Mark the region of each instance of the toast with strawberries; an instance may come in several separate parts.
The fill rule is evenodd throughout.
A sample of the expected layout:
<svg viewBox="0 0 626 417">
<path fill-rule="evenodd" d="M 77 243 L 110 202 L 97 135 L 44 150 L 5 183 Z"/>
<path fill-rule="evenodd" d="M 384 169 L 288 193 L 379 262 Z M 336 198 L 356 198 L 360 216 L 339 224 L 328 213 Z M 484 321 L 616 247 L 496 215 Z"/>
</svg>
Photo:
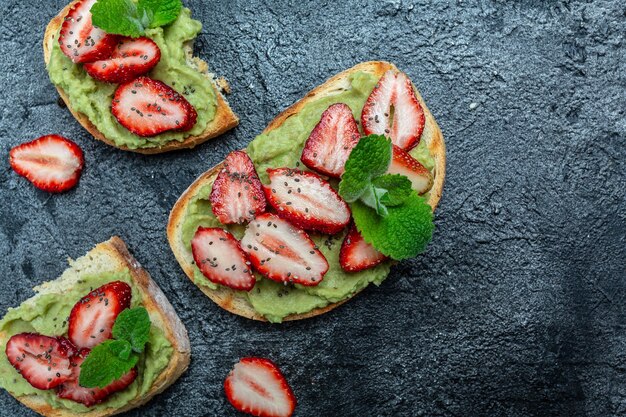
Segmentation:
<svg viewBox="0 0 626 417">
<path fill-rule="evenodd" d="M 172 384 L 187 369 L 190 359 L 190 345 L 186 329 L 166 297 L 149 275 L 132 256 L 120 238 L 115 237 L 99 244 L 84 256 L 70 262 L 70 267 L 56 280 L 43 283 L 34 289 L 37 294 L 15 309 L 11 309 L 0 323 L 0 344 L 6 347 L 0 366 L 3 370 L 0 382 L 17 400 L 41 415 L 60 417 L 78 416 L 97 417 L 114 415 L 142 405 Z M 101 344 L 112 342 L 121 343 L 118 326 L 122 315 L 134 311 L 137 306 L 148 318 L 150 333 L 146 346 L 132 352 L 143 352 L 132 369 L 99 388 L 84 388 L 83 383 L 84 364 L 91 359 L 90 352 L 95 352 Z M 159 371 L 151 376 L 146 372 L 153 355 L 162 356 L 167 352 L 162 362 L 152 368 Z"/>
<path fill-rule="evenodd" d="M 342 299 L 333 298 L 334 287 L 364 271 L 379 268 L 376 276 L 388 274 L 390 258 L 365 241 L 353 225 L 350 208 L 337 192 L 338 181 L 343 178 L 351 152 L 364 136 L 377 134 L 389 141 L 388 177 L 405 177 L 415 196 L 430 206 L 430 217 L 441 197 L 445 173 L 445 147 L 442 133 L 419 93 L 408 78 L 391 63 L 377 61 L 362 63 L 331 78 L 275 118 L 245 151 L 231 152 L 223 163 L 202 174 L 182 195 L 172 209 L 167 230 L 170 245 L 185 274 L 213 301 L 228 311 L 251 319 L 277 321 L 302 319 L 323 314 L 343 303 L 365 287 L 355 284 Z M 269 280 L 283 285 L 273 303 L 280 303 L 296 289 L 308 303 L 317 286 L 329 281 L 324 289 L 325 301 L 277 318 L 256 310 L 260 283 Z M 228 243 L 235 249 L 226 253 L 220 240 L 202 236 L 215 236 L 221 226 L 230 229 Z M 189 220 L 194 215 L 206 226 L 198 229 L 191 245 L 187 242 L 193 235 L 189 228 Z M 272 143 L 265 152 L 256 141 L 284 128 L 281 134 L 271 138 Z M 412 156 L 419 152 L 427 153 L 432 164 L 427 168 Z M 358 77 L 370 80 L 366 91 L 354 80 Z M 352 90 L 360 97 L 357 101 L 341 94 Z M 294 121 L 302 112 L 312 119 Z M 383 281 L 370 278 L 365 284 Z M 257 273 L 256 282 L 249 274 L 253 271 Z M 304 129 L 298 136 L 292 131 Z"/>
<path fill-rule="evenodd" d="M 218 79 L 209 69 L 207 63 L 193 55 L 192 41 L 188 41 L 183 45 L 185 65 L 209 80 L 215 101 L 215 109 L 212 119 L 208 120 L 204 131 L 198 132 L 199 128 L 187 133 L 196 124 L 196 112 L 184 96 L 196 90 L 189 86 L 175 89 L 157 80 L 152 80 L 150 85 L 137 76 L 152 74 L 151 70 L 164 58 L 156 43 L 147 37 L 132 38 L 108 34 L 91 24 L 90 8 L 96 0 L 74 0 L 56 15 L 47 26 L 43 40 L 44 61 L 49 69 L 53 49 L 60 43 L 61 51 L 71 59 L 81 73 L 85 72 L 93 79 L 97 81 L 95 85 L 108 87 L 111 83 L 121 85 L 118 93 L 113 99 L 113 113 L 118 122 L 136 138 L 141 138 L 143 144 L 131 146 L 112 138 L 100 130 L 87 114 L 74 108 L 68 92 L 59 84 L 55 83 L 59 94 L 77 121 L 97 139 L 123 150 L 147 154 L 153 154 L 194 147 L 237 126 L 238 118 L 231 109 L 223 94 L 231 90 L 224 78 Z M 153 140 L 155 136 L 164 133 L 185 135 L 178 139 L 168 139 L 163 142 Z M 133 85 L 142 89 L 141 97 L 129 93 L 121 97 L 124 90 L 130 90 Z M 150 111 L 150 106 L 163 96 L 167 96 L 158 111 Z M 64 67 L 65 77 L 72 77 L 74 72 Z M 112 122 L 105 122 L 104 126 L 110 127 Z M 197 102 L 203 102 L 202 97 L 198 96 Z"/>
</svg>

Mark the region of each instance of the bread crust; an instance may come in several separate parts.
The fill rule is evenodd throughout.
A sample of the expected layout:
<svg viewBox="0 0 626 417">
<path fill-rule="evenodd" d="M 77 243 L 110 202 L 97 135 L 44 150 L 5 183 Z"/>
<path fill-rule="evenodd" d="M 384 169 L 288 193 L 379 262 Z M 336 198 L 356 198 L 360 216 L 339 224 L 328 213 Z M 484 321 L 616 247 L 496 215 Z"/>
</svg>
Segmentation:
<svg viewBox="0 0 626 417">
<path fill-rule="evenodd" d="M 76 120 L 96 139 L 123 150 L 144 154 L 157 154 L 175 150 L 192 148 L 212 138 L 216 137 L 237 126 L 240 121 L 226 101 L 220 91 L 228 88 L 219 87 L 208 73 L 208 65 L 199 58 L 192 56 L 192 45 L 188 43 L 185 47 L 188 58 L 198 69 L 202 73 L 212 81 L 217 100 L 217 107 L 215 116 L 200 135 L 189 136 L 183 141 L 171 141 L 160 147 L 133 149 L 115 144 L 115 142 L 105 137 L 89 119 L 86 115 L 72 108 L 67 94 L 61 87 L 55 86 L 60 96 Z M 56 35 L 60 28 L 66 15 L 71 7 L 80 0 L 73 0 L 50 21 L 45 31 L 43 41 L 44 61 L 48 66 Z"/>
<path fill-rule="evenodd" d="M 220 163 L 203 174 L 190 185 L 175 204 L 170 214 L 167 230 L 168 240 L 176 258 L 189 279 L 194 282 L 193 258 L 188 254 L 182 240 L 182 224 L 187 207 L 193 197 L 202 186 L 213 182 L 222 167 Z M 279 127 L 290 117 L 296 114 L 309 102 L 318 98 L 331 94 L 343 85 L 349 82 L 349 75 L 360 71 L 370 73 L 380 77 L 388 70 L 397 70 L 396 66 L 388 62 L 380 61 L 372 61 L 359 64 L 334 76 L 311 91 L 303 98 L 282 112 L 264 129 L 262 133 L 267 133 Z M 441 198 L 444 183 L 446 162 L 445 145 L 442 132 L 419 92 L 414 85 L 414 91 L 424 111 L 426 120 L 425 127 L 421 140 L 426 142 L 429 150 L 435 161 L 434 180 L 428 203 L 434 211 Z M 221 286 L 216 290 L 196 284 L 202 292 L 222 308 L 232 313 L 254 320 L 267 321 L 262 315 L 257 312 L 242 294 L 226 287 Z M 356 295 L 340 301 L 302 314 L 293 314 L 285 317 L 284 321 L 298 320 L 321 315 L 341 305 Z"/>
<path fill-rule="evenodd" d="M 154 382 L 149 391 L 144 395 L 137 397 L 130 401 L 123 408 L 109 408 L 91 411 L 84 413 L 76 413 L 69 410 L 54 408 L 36 395 L 13 396 L 19 401 L 34 411 L 46 417 L 105 417 L 121 413 L 140 406 L 144 404 L 175 382 L 186 370 L 190 361 L 190 343 L 186 329 L 162 291 L 138 262 L 129 252 L 123 240 L 115 236 L 108 241 L 98 244 L 87 255 L 102 251 L 106 252 L 118 262 L 116 270 L 128 268 L 134 282 L 142 295 L 142 304 L 148 311 L 151 317 L 159 317 L 158 321 L 153 320 L 153 325 L 160 327 L 172 345 L 174 351 L 169 363 Z M 0 343 L 4 343 L 8 337 L 5 333 L 0 333 Z"/>
</svg>

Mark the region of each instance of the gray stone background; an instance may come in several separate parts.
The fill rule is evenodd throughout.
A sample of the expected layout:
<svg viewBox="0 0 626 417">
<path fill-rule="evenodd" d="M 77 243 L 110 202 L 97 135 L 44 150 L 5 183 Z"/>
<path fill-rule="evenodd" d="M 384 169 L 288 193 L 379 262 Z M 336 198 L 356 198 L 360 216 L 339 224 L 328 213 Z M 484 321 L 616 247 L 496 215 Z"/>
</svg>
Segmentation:
<svg viewBox="0 0 626 417">
<path fill-rule="evenodd" d="M 196 52 L 232 84 L 231 104 L 242 120 L 236 130 L 192 150 L 151 157 L 122 152 L 92 139 L 57 102 L 57 93 L 47 79 L 42 57 L 41 40 L 46 22 L 64 6 L 64 1 L 1 0 L 0 75 L 2 82 L 0 136 L 0 312 L 30 297 L 32 286 L 56 277 L 66 267 L 65 258 L 81 256 L 96 243 L 118 233 L 166 293 L 189 330 L 194 355 L 188 372 L 169 390 L 130 416 L 196 416 L 237 415 L 222 395 L 222 382 L 229 369 L 243 355 L 261 355 L 275 360 L 284 371 L 298 398 L 297 416 L 544 416 L 626 416 L 626 190 L 626 44 L 626 7 L 624 1 L 442 1 L 417 3 L 410 1 L 183 1 L 205 25 Z M 168 213 L 181 192 L 199 175 L 232 151 L 245 146 L 276 114 L 330 76 L 361 61 L 378 59 L 392 60 L 414 80 L 440 124 L 447 142 L 448 164 L 444 195 L 437 213 L 435 237 L 424 256 L 399 264 L 381 288 L 370 288 L 343 307 L 318 318 L 279 326 L 253 322 L 221 311 L 185 277 L 166 244 L 165 229 Z M 73 138 L 85 150 L 86 166 L 79 187 L 61 196 L 42 193 L 11 171 L 7 157 L 10 147 L 50 132 Z M 33 415 L 4 392 L 0 393 L 0 416 Z"/>
</svg>

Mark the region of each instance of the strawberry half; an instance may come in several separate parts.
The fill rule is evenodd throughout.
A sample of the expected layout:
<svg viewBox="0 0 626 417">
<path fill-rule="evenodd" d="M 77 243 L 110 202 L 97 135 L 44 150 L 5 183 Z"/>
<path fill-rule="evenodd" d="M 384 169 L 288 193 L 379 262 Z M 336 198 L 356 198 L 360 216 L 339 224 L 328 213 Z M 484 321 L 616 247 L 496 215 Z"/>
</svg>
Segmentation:
<svg viewBox="0 0 626 417">
<path fill-rule="evenodd" d="M 161 57 L 161 53 L 157 44 L 149 38 L 143 37 L 135 39 L 124 37 L 117 45 L 112 52 L 111 56 L 105 59 L 85 64 L 84 68 L 90 76 L 100 81 L 111 83 L 124 83 L 148 72 L 157 65 Z"/>
<path fill-rule="evenodd" d="M 122 377 L 103 388 L 87 388 L 79 385 L 80 367 L 84 360 L 91 351 L 88 349 L 81 349 L 76 355 L 71 358 L 71 378 L 57 388 L 57 397 L 70 400 L 83 404 L 88 407 L 98 404 L 114 393 L 122 390 L 128 387 L 137 377 L 137 370 L 134 368 Z"/>
<path fill-rule="evenodd" d="M 417 99 L 411 82 L 404 73 L 389 70 L 381 78 L 369 96 L 363 108 L 361 116 L 362 125 L 366 135 L 373 134 L 384 135 L 391 138 L 392 142 L 407 152 L 418 144 L 425 125 L 425 116 L 422 107 Z"/>
<path fill-rule="evenodd" d="M 130 306 L 132 291 L 129 285 L 120 281 L 113 281 L 94 290 L 77 302 L 70 312 L 69 319 L 68 337 L 78 348 L 91 348 L 107 339 L 111 338 L 112 328 L 119 313 Z"/>
<path fill-rule="evenodd" d="M 224 388 L 227 399 L 237 410 L 259 417 L 288 417 L 293 414 L 296 404 L 296 400 L 292 390 L 283 375 L 278 368 L 272 361 L 262 358 L 248 357 L 240 360 L 229 374 L 224 383 Z"/>
<path fill-rule="evenodd" d="M 213 185 L 210 197 L 213 212 L 222 224 L 230 224 L 247 222 L 266 211 L 266 201 L 262 186 L 252 161 L 244 151 L 235 151 L 228 154 L 220 171 Z"/>
<path fill-rule="evenodd" d="M 146 77 L 140 77 L 118 86 L 113 98 L 111 111 L 120 124 L 133 133 L 143 137 L 150 137 L 171 130 L 188 131 L 196 124 L 197 113 L 191 104 L 181 95 L 163 82 Z"/>
<path fill-rule="evenodd" d="M 379 264 L 389 258 L 377 250 L 371 245 L 365 241 L 354 225 L 353 225 L 343 241 L 340 251 L 340 256 L 339 260 L 341 268 L 348 272 L 356 272 L 371 268 Z"/>
<path fill-rule="evenodd" d="M 329 107 L 322 115 L 320 121 L 313 130 L 305 143 L 301 158 L 301 160 L 308 168 L 331 177 L 339 178 L 343 174 L 345 164 L 354 146 L 359 142 L 360 133 L 356 122 L 349 106 L 343 103 L 337 103 Z"/>
<path fill-rule="evenodd" d="M 315 173 L 286 168 L 268 169 L 270 184 L 264 187 L 267 200 L 280 217 L 284 218 L 300 228 L 312 231 L 316 231 L 327 234 L 336 234 L 348 225 L 351 213 L 347 204 L 328 183 Z"/>
<path fill-rule="evenodd" d="M 98 28 L 93 26 L 90 10 L 96 0 L 82 0 L 71 7 L 62 24 L 58 40 L 63 53 L 67 56 L 75 63 L 82 63 L 95 61 L 108 58 L 111 54 L 119 39 L 118 35 L 111 35 Z"/>
<path fill-rule="evenodd" d="M 307 286 L 314 286 L 320 283 L 329 268 L 328 262 L 307 234 L 274 214 L 265 213 L 249 223 L 244 236 L 241 241 L 241 247 L 247 254 L 255 269 L 268 278 L 279 282 L 290 283 L 297 283 Z"/>
<path fill-rule="evenodd" d="M 387 173 L 394 174 L 398 174 L 406 176 L 411 182 L 413 187 L 420 195 L 430 190 L 433 184 L 434 180 L 430 171 L 408 153 L 404 151 L 396 145 L 393 145 L 393 157 Z"/>
<path fill-rule="evenodd" d="M 35 388 L 45 390 L 53 388 L 65 382 L 71 377 L 70 358 L 76 350 L 70 341 L 62 337 L 49 337 L 34 333 L 20 333 L 11 337 L 7 343 L 5 351 L 7 357 L 12 366 Z"/>
<path fill-rule="evenodd" d="M 214 283 L 224 285 L 237 290 L 249 291 L 254 287 L 256 280 L 252 272 L 250 264 L 235 237 L 227 231 L 220 228 L 209 228 L 199 227 L 196 232 L 191 242 L 194 261 L 205 277 Z"/>
<path fill-rule="evenodd" d="M 11 166 L 15 172 L 31 181 L 35 187 L 48 192 L 63 192 L 72 188 L 78 183 L 84 164 L 84 158 L 83 153 L 79 146 L 70 140 L 58 135 L 48 135 L 17 146 L 11 149 L 9 157 Z"/>
</svg>

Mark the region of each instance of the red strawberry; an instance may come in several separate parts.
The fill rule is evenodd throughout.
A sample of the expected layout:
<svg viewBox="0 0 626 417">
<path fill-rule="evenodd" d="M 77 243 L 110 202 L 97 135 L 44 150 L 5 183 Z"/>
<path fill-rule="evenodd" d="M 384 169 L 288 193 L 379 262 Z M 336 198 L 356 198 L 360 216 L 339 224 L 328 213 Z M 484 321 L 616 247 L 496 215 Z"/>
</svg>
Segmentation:
<svg viewBox="0 0 626 417">
<path fill-rule="evenodd" d="M 286 168 L 267 170 L 270 180 L 270 184 L 264 187 L 267 200 L 280 217 L 284 218 L 302 229 L 316 231 L 327 234 L 334 234 L 339 232 L 349 224 L 351 214 L 347 204 L 328 183 L 315 173 Z"/>
<path fill-rule="evenodd" d="M 79 385 L 80 367 L 84 360 L 91 351 L 88 349 L 81 349 L 80 352 L 71 358 L 71 378 L 57 388 L 57 397 L 70 400 L 83 404 L 88 407 L 98 404 L 114 393 L 122 390 L 126 388 L 134 381 L 137 376 L 137 370 L 134 368 L 122 377 L 103 388 L 86 388 Z"/>
<path fill-rule="evenodd" d="M 349 106 L 343 103 L 337 103 L 329 107 L 322 115 L 320 121 L 313 130 L 306 142 L 302 153 L 301 160 L 307 167 L 318 172 L 338 179 L 344 172 L 344 165 L 350 154 L 353 147 L 358 143 L 360 135 L 356 121 Z"/>
<path fill-rule="evenodd" d="M 117 89 L 113 99 L 111 111 L 120 124 L 133 133 L 143 137 L 151 137 L 169 130 L 188 131 L 196 124 L 197 113 L 191 104 L 182 96 L 163 82 L 146 77 L 140 77 L 120 85 Z"/>
<path fill-rule="evenodd" d="M 108 58 L 112 52 L 119 39 L 118 35 L 111 35 L 98 28 L 93 26 L 90 10 L 96 0 L 84 0 L 77 3 L 70 9 L 63 22 L 58 39 L 62 52 L 74 62 L 78 63 L 91 62 Z"/>
<path fill-rule="evenodd" d="M 69 339 L 79 348 L 90 348 L 110 338 L 112 332 L 112 328 L 119 313 L 130 306 L 132 291 L 129 285 L 120 281 L 113 281 L 94 290 L 77 302 L 70 312 L 68 334 Z"/>
<path fill-rule="evenodd" d="M 71 377 L 70 358 L 75 353 L 75 348 L 70 341 L 62 337 L 49 337 L 34 333 L 20 333 L 11 337 L 7 343 L 5 351 L 8 360 L 19 373 L 35 388 L 45 390 L 53 388 L 65 382 Z"/>
<path fill-rule="evenodd" d="M 234 289 L 248 291 L 254 287 L 256 280 L 253 274 L 250 264 L 235 237 L 230 233 L 220 228 L 209 228 L 199 227 L 191 242 L 194 261 L 205 277 L 214 283 L 224 285 Z"/>
<path fill-rule="evenodd" d="M 363 128 L 366 135 L 373 134 L 378 134 L 390 137 L 394 144 L 408 151 L 418 144 L 425 125 L 425 117 L 424 112 L 416 96 L 412 85 L 406 74 L 389 70 L 381 78 L 368 98 L 362 111 L 361 118 Z"/>
<path fill-rule="evenodd" d="M 377 250 L 371 245 L 365 241 L 354 225 L 353 225 L 343 241 L 340 252 L 340 257 L 339 261 L 342 269 L 348 272 L 355 272 L 364 270 L 375 266 L 389 258 Z"/>
<path fill-rule="evenodd" d="M 157 44 L 149 38 L 143 37 L 135 39 L 125 37 L 121 39 L 108 58 L 85 64 L 84 68 L 89 75 L 94 78 L 101 81 L 111 83 L 124 83 L 148 72 L 157 65 L 161 57 L 161 53 Z"/>
<path fill-rule="evenodd" d="M 420 194 L 427 192 L 433 186 L 433 177 L 430 171 L 408 153 L 397 146 L 393 145 L 393 157 L 387 173 L 394 174 L 400 174 L 406 176 L 412 183 L 412 187 Z"/>
<path fill-rule="evenodd" d="M 288 417 L 293 414 L 296 404 L 295 397 L 285 378 L 276 365 L 268 359 L 251 357 L 247 357 L 240 360 L 226 378 L 224 388 L 227 399 L 237 410 L 259 417 Z"/>
<path fill-rule="evenodd" d="M 66 138 L 56 135 L 48 135 L 12 148 L 10 152 L 10 163 L 15 172 L 31 181 L 35 187 L 48 192 L 63 192 L 72 188 L 78 183 L 84 163 L 83 153 L 78 145 Z"/>
<path fill-rule="evenodd" d="M 244 151 L 234 151 L 227 156 L 221 169 L 213 185 L 210 200 L 213 212 L 222 224 L 242 223 L 252 220 L 255 216 L 265 212 L 266 202 L 261 183 L 250 157 Z"/>
<path fill-rule="evenodd" d="M 320 283 L 323 277 L 328 270 L 329 266 L 324 256 L 317 248 L 315 244 L 305 232 L 295 227 L 286 221 L 271 213 L 265 213 L 249 223 L 244 236 L 241 241 L 241 246 L 256 269 L 267 278 L 280 282 L 291 283 L 297 283 L 307 286 L 314 286 Z"/>
</svg>

